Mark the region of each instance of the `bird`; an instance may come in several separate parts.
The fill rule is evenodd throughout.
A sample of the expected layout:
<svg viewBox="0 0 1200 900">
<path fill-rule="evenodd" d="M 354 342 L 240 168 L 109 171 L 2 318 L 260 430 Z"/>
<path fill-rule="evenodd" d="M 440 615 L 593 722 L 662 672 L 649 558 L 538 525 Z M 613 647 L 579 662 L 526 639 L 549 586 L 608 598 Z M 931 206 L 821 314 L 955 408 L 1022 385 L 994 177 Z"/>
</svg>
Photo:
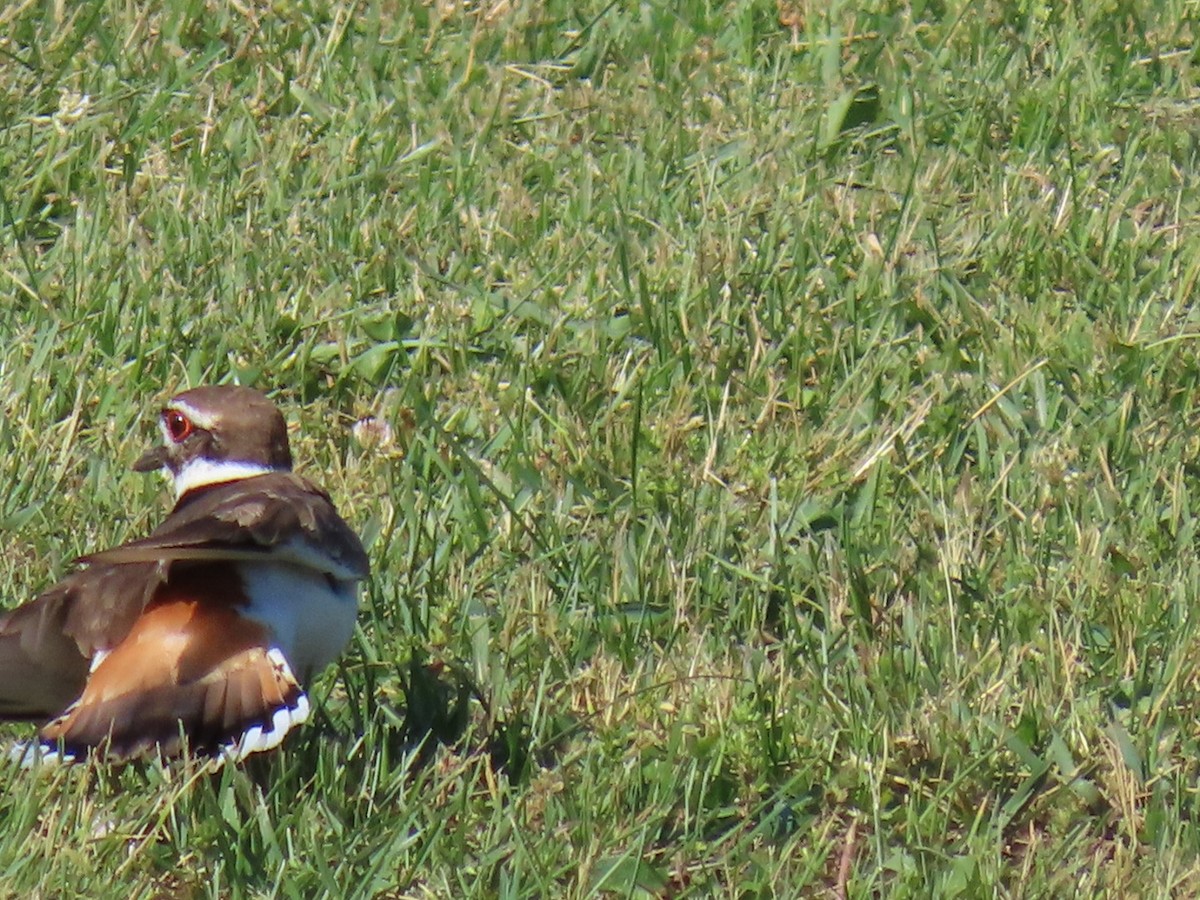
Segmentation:
<svg viewBox="0 0 1200 900">
<path fill-rule="evenodd" d="M 135 472 L 162 471 L 174 485 L 175 507 L 149 535 L 77 559 L 78 569 L 25 604 L 0 615 L 0 720 L 40 722 L 38 736 L 21 747 L 21 762 L 73 762 L 95 754 L 116 760 L 187 755 L 237 761 L 275 747 L 311 714 L 304 686 L 339 655 L 351 638 L 357 617 L 359 586 L 369 576 L 369 562 L 361 542 L 323 489 L 294 472 L 285 419 L 274 403 L 258 390 L 238 385 L 206 385 L 177 394 L 162 408 L 159 419 L 162 441 L 135 461 Z"/>
</svg>

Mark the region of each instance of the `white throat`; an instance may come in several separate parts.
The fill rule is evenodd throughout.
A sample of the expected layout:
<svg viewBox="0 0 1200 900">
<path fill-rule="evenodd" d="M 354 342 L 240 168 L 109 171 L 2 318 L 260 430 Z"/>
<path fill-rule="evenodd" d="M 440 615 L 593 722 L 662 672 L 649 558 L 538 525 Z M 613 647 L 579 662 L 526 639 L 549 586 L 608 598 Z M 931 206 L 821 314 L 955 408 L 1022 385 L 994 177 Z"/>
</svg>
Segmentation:
<svg viewBox="0 0 1200 900">
<path fill-rule="evenodd" d="M 256 463 L 228 460 L 215 461 L 203 458 L 196 458 L 185 463 L 178 472 L 173 474 L 173 484 L 175 495 L 177 500 L 190 490 L 210 485 L 253 477 L 282 470 Z"/>
</svg>

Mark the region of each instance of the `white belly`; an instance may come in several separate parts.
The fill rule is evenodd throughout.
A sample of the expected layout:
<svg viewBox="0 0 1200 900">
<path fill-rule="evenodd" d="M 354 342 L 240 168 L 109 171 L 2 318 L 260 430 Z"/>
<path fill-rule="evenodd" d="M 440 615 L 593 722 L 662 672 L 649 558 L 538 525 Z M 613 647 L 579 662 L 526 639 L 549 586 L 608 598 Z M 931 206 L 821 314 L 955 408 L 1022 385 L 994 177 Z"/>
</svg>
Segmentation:
<svg viewBox="0 0 1200 900">
<path fill-rule="evenodd" d="M 357 582 L 331 580 L 324 574 L 307 567 L 283 563 L 254 562 L 239 564 L 239 572 L 250 600 L 246 614 L 269 628 L 277 646 L 303 684 L 338 656 L 352 635 L 357 612 Z"/>
</svg>

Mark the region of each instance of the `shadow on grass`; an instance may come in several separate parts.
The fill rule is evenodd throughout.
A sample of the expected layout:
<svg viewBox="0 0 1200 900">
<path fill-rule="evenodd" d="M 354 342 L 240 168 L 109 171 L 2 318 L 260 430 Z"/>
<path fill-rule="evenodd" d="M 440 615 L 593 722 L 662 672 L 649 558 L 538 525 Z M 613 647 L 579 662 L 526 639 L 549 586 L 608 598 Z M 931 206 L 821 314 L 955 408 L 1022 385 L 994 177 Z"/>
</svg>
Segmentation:
<svg viewBox="0 0 1200 900">
<path fill-rule="evenodd" d="M 384 685 L 373 681 L 357 696 L 350 696 L 352 723 L 331 714 L 324 704 L 317 704 L 314 720 L 285 743 L 282 753 L 255 754 L 237 765 L 260 789 L 278 788 L 281 779 L 298 786 L 319 777 L 332 752 L 347 783 L 368 777 L 371 770 L 406 767 L 412 776 L 430 765 L 444 748 L 460 754 L 486 756 L 494 770 L 503 773 L 513 785 L 528 779 L 532 764 L 542 768 L 553 768 L 566 741 L 584 727 L 584 723 L 562 715 L 553 715 L 549 737 L 538 738 L 531 711 L 517 707 L 498 710 L 490 705 L 476 682 L 462 666 L 415 655 L 399 676 L 400 688 L 394 703 Z"/>
</svg>

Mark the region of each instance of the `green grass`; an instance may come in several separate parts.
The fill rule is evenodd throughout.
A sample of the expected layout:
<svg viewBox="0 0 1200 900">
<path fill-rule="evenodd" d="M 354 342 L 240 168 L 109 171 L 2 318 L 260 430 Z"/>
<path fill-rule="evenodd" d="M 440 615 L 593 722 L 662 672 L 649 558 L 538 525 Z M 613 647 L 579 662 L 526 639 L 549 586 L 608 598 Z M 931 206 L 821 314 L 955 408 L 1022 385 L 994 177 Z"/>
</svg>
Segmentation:
<svg viewBox="0 0 1200 900">
<path fill-rule="evenodd" d="M 1196 117 L 1197 8 L 1180 0 L 1041 5 L 1028 2 L 797 3 L 799 27 L 782 27 L 774 0 L 715 3 L 483 3 L 26 3 L 0 7 L 0 518 L 0 606 L 18 604 L 67 571 L 74 556 L 143 532 L 165 513 L 161 485 L 126 471 L 152 433 L 153 409 L 179 387 L 232 378 L 273 391 L 296 428 L 295 453 L 368 541 L 373 568 L 354 645 L 312 690 L 322 713 L 278 755 L 214 775 L 179 764 L 24 771 L 0 761 L 0 893 L 9 896 L 359 897 L 1186 896 L 1200 892 L 1200 496 L 1196 496 L 1200 376 L 1200 130 Z M 392 425 L 391 443 L 364 447 L 349 426 L 371 413 Z"/>
</svg>

